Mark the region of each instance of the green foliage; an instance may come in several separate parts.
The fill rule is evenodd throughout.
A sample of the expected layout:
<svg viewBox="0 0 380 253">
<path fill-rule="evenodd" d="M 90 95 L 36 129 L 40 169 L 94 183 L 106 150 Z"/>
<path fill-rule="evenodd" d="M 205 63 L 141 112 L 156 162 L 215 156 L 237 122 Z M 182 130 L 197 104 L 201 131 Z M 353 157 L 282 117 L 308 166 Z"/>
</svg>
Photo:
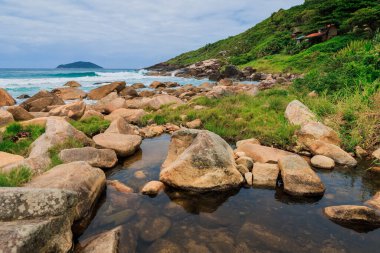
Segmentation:
<svg viewBox="0 0 380 253">
<path fill-rule="evenodd" d="M 43 127 L 35 125 L 25 126 L 20 125 L 22 124 L 16 123 L 11 123 L 7 127 L 2 135 L 3 140 L 0 143 L 0 151 L 25 156 L 28 154 L 29 147 L 39 136 L 43 134 L 45 130 Z M 23 138 L 18 138 L 18 140 L 15 138 L 18 134 L 24 132 L 30 133 L 30 136 Z"/>
<path fill-rule="evenodd" d="M 30 169 L 26 167 L 20 167 L 15 169 L 8 173 L 0 173 L 0 187 L 16 187 L 28 182 L 31 178 L 33 173 L 32 173 Z"/>
<path fill-rule="evenodd" d="M 70 121 L 71 125 L 75 127 L 77 130 L 81 131 L 87 135 L 91 137 L 103 132 L 110 126 L 110 122 L 95 116 L 93 117 L 79 121 L 73 121 L 75 120 Z"/>
<path fill-rule="evenodd" d="M 49 149 L 49 155 L 51 159 L 50 169 L 51 168 L 52 168 L 63 163 L 59 157 L 59 153 L 63 150 L 65 149 L 80 148 L 84 146 L 83 143 L 82 143 L 77 140 L 73 138 L 69 138 L 64 142 L 60 144 L 54 146 Z"/>
</svg>

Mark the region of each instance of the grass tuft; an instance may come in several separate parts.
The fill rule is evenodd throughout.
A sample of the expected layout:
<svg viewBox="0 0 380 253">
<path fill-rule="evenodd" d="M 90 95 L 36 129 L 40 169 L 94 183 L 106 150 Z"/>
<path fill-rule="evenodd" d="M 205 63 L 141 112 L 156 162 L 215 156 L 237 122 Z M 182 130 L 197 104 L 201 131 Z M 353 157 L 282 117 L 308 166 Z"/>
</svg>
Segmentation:
<svg viewBox="0 0 380 253">
<path fill-rule="evenodd" d="M 83 143 L 82 143 L 77 140 L 73 138 L 69 138 L 64 142 L 60 144 L 56 145 L 49 149 L 49 155 L 51 159 L 51 163 L 49 169 L 59 165 L 63 163 L 61 159 L 59 157 L 59 153 L 63 150 L 65 149 L 80 148 L 84 147 Z"/>
<path fill-rule="evenodd" d="M 78 130 L 84 133 L 88 136 L 92 137 L 98 134 L 103 132 L 110 126 L 110 122 L 95 116 L 84 120 L 78 121 L 71 120 L 70 122 L 72 126 L 73 126 Z"/>
<path fill-rule="evenodd" d="M 28 182 L 32 177 L 33 174 L 29 168 L 25 167 L 21 167 L 17 168 L 8 173 L 0 173 L 0 187 L 17 187 Z"/>
</svg>

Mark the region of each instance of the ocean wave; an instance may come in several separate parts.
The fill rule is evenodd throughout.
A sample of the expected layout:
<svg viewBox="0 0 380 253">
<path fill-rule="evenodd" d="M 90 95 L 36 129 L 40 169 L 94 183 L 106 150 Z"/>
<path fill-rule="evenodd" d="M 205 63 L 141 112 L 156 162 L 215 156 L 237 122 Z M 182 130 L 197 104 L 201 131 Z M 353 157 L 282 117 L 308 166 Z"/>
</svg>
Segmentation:
<svg viewBox="0 0 380 253">
<path fill-rule="evenodd" d="M 72 73 L 66 73 L 48 74 L 46 76 L 47 78 L 51 77 L 52 78 L 56 77 L 57 78 L 71 78 L 88 77 L 92 77 L 99 76 L 99 74 L 95 72 L 74 72 Z"/>
</svg>

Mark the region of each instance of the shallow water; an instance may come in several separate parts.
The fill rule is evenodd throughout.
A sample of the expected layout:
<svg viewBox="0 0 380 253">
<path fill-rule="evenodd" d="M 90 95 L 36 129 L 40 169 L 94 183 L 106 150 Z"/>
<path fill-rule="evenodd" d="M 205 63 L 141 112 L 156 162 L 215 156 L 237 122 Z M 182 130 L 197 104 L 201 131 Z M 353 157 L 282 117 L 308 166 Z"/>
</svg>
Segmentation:
<svg viewBox="0 0 380 253">
<path fill-rule="evenodd" d="M 276 190 L 252 189 L 242 189 L 223 194 L 214 194 L 190 195 L 172 190 L 168 190 L 155 198 L 151 198 L 140 194 L 121 194 L 108 189 L 100 204 L 96 215 L 82 236 L 78 237 L 79 242 L 99 233 L 123 225 L 121 252 L 157 252 L 160 242 L 169 247 L 168 241 L 175 243 L 181 252 L 379 252 L 380 240 L 380 229 L 365 232 L 343 227 L 332 222 L 323 216 L 322 209 L 326 206 L 348 204 L 361 204 L 380 190 L 380 183 L 367 177 L 365 172 L 366 164 L 352 170 L 338 169 L 331 172 L 317 171 L 327 189 L 323 199 L 294 199 L 283 193 L 280 187 Z M 160 167 L 166 156 L 170 139 L 169 134 L 157 138 L 144 140 L 140 152 L 116 168 L 107 172 L 108 179 L 121 181 L 138 192 L 146 182 L 158 179 Z M 143 171 L 147 178 L 137 180 L 135 176 L 135 171 Z"/>
</svg>

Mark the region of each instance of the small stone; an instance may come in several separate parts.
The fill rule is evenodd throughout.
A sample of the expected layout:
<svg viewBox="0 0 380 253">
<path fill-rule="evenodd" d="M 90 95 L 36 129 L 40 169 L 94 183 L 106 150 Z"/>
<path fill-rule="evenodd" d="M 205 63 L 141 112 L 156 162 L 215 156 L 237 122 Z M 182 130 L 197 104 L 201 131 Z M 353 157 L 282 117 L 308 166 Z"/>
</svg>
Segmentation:
<svg viewBox="0 0 380 253">
<path fill-rule="evenodd" d="M 244 176 L 247 184 L 251 186 L 253 185 L 253 174 L 250 172 L 246 172 Z"/>
<path fill-rule="evenodd" d="M 334 160 L 328 157 L 320 155 L 316 155 L 311 159 L 311 163 L 313 167 L 323 169 L 332 169 L 335 167 L 335 163 Z"/>
<path fill-rule="evenodd" d="M 247 171 L 251 171 L 253 167 L 254 164 L 252 159 L 248 157 L 243 157 L 245 156 L 238 158 L 236 161 L 236 162 L 238 165 L 242 165 L 246 167 L 249 170 Z"/>
<path fill-rule="evenodd" d="M 164 191 L 165 186 L 162 182 L 158 181 L 150 181 L 144 186 L 142 190 L 142 194 L 147 195 L 155 195 L 159 194 L 163 189 Z"/>
<path fill-rule="evenodd" d="M 136 171 L 134 174 L 134 176 L 138 179 L 142 179 L 146 178 L 146 176 L 144 172 L 142 171 Z"/>
<path fill-rule="evenodd" d="M 368 156 L 369 155 L 368 152 L 361 147 L 360 146 L 356 146 L 355 148 L 355 152 L 356 156 L 358 156 L 360 158 L 364 158 Z"/>
<path fill-rule="evenodd" d="M 203 122 L 199 119 L 196 119 L 196 120 L 189 122 L 186 123 L 186 126 L 191 129 L 196 129 L 201 127 L 202 123 Z"/>
<path fill-rule="evenodd" d="M 117 191 L 123 193 L 133 193 L 134 191 L 133 189 L 129 187 L 117 180 L 107 180 L 107 186 L 110 187 L 110 186 L 114 188 Z"/>
<path fill-rule="evenodd" d="M 250 172 L 246 166 L 245 165 L 239 164 L 238 166 L 237 164 L 237 169 L 243 176 L 247 173 Z"/>
</svg>

